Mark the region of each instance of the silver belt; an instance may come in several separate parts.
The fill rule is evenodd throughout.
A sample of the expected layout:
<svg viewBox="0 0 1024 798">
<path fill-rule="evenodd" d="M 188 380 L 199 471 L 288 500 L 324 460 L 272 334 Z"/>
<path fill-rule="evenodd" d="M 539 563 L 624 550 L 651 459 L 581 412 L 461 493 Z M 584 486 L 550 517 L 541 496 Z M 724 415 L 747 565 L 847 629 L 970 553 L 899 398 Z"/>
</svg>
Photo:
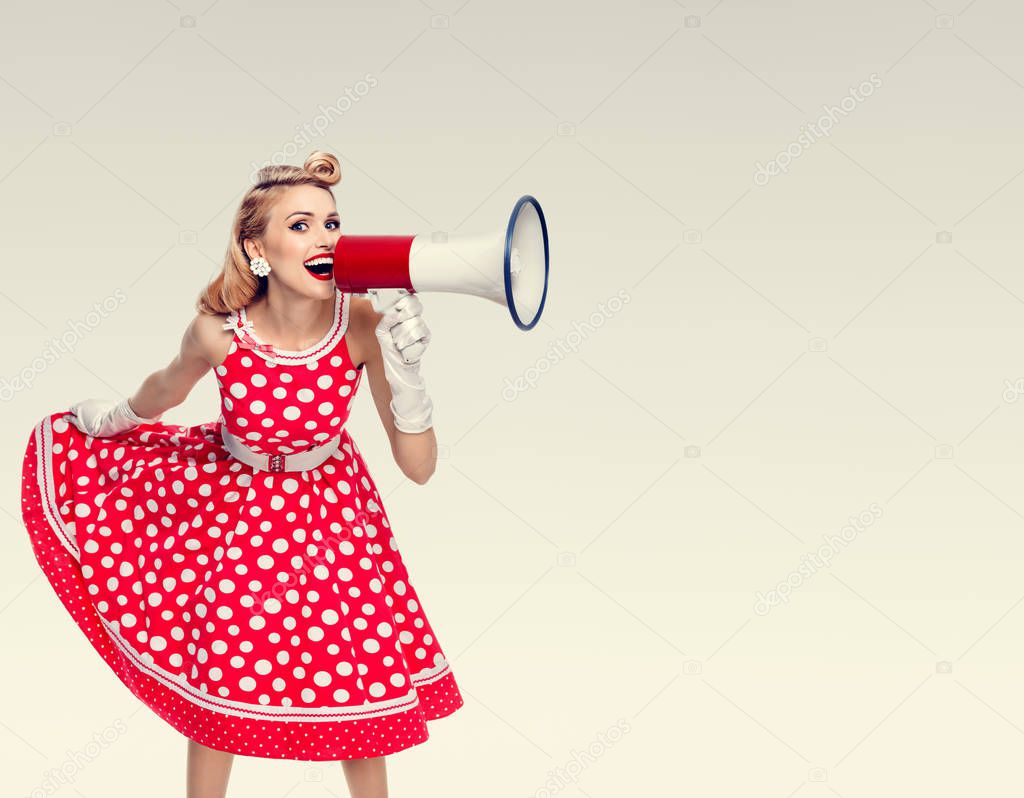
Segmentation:
<svg viewBox="0 0 1024 798">
<path fill-rule="evenodd" d="M 254 452 L 243 441 L 228 430 L 226 424 L 221 422 L 221 433 L 225 446 L 235 458 L 247 464 L 269 472 L 302 471 L 311 469 L 320 465 L 338 449 L 341 436 L 337 435 L 325 444 L 305 451 L 288 454 L 263 454 Z"/>
</svg>

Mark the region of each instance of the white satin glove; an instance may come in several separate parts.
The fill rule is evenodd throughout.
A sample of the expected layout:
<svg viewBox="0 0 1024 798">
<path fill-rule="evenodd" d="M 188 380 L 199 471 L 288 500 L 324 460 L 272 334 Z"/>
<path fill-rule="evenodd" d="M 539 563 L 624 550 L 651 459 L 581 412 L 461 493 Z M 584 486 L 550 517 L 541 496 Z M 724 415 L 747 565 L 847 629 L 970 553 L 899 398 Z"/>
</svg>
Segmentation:
<svg viewBox="0 0 1024 798">
<path fill-rule="evenodd" d="M 431 332 L 422 318 L 422 304 L 419 297 L 402 288 L 369 290 L 375 311 L 384 314 L 376 326 L 375 331 L 383 356 L 385 374 L 392 393 L 390 406 L 398 430 L 416 434 L 432 427 L 432 401 L 427 394 L 423 378 L 419 373 L 420 359 L 430 341 Z"/>
<path fill-rule="evenodd" d="M 151 423 L 161 419 L 162 413 L 152 419 L 140 418 L 131 408 L 127 399 L 116 402 L 106 399 L 88 399 L 76 403 L 70 408 L 74 416 L 68 420 L 84 433 L 96 437 L 108 437 L 134 428 L 144 423 Z"/>
</svg>

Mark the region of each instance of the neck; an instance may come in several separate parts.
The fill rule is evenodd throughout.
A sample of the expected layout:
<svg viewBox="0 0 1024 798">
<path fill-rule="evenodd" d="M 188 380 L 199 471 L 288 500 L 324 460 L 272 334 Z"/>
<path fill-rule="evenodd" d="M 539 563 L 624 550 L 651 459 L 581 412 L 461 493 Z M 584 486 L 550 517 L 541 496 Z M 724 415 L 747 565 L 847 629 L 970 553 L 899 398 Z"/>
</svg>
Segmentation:
<svg viewBox="0 0 1024 798">
<path fill-rule="evenodd" d="M 277 290 L 271 290 L 257 302 L 257 318 L 253 319 L 251 309 L 247 311 L 247 316 L 252 320 L 257 335 L 263 340 L 273 342 L 279 349 L 292 350 L 302 350 L 314 344 L 322 338 L 333 321 L 336 289 L 332 290 L 330 299 L 318 299 L 295 293 L 284 287 Z"/>
</svg>

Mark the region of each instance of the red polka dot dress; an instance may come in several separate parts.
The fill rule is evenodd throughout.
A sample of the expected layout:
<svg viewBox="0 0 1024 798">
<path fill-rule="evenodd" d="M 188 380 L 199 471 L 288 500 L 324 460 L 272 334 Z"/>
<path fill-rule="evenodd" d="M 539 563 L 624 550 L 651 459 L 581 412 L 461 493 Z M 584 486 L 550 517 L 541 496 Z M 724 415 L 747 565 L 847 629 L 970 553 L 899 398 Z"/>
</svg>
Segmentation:
<svg viewBox="0 0 1024 798">
<path fill-rule="evenodd" d="M 363 370 L 353 364 L 345 339 L 350 295 L 337 290 L 332 327 L 320 342 L 303 351 L 279 350 L 259 338 L 244 310 L 229 315 L 225 325 L 236 330 L 225 361 L 215 369 L 222 404 L 219 420 L 189 427 L 155 422 L 109 437 L 90 437 L 69 422 L 71 411 L 48 414 L 32 430 L 23 464 L 22 511 L 36 559 L 67 610 L 116 675 L 139 698 L 180 733 L 211 748 L 257 757 L 304 760 L 335 760 L 386 755 L 428 740 L 427 721 L 447 716 L 464 704 L 454 676 L 410 581 L 376 487 L 345 425 Z M 312 450 L 332 451 L 319 465 L 291 471 L 268 466 Z M 265 468 L 238 460 L 225 444 L 231 435 L 264 459 Z"/>
</svg>

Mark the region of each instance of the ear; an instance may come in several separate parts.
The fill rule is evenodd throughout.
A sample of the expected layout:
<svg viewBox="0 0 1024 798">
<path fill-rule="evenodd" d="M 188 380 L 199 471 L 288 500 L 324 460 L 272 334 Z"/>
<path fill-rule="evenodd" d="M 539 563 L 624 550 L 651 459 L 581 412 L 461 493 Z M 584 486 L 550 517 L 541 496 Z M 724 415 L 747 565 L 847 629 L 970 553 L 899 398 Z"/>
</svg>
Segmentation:
<svg viewBox="0 0 1024 798">
<path fill-rule="evenodd" d="M 243 250 L 250 260 L 263 254 L 260 245 L 252 239 L 245 239 L 242 243 Z"/>
</svg>

